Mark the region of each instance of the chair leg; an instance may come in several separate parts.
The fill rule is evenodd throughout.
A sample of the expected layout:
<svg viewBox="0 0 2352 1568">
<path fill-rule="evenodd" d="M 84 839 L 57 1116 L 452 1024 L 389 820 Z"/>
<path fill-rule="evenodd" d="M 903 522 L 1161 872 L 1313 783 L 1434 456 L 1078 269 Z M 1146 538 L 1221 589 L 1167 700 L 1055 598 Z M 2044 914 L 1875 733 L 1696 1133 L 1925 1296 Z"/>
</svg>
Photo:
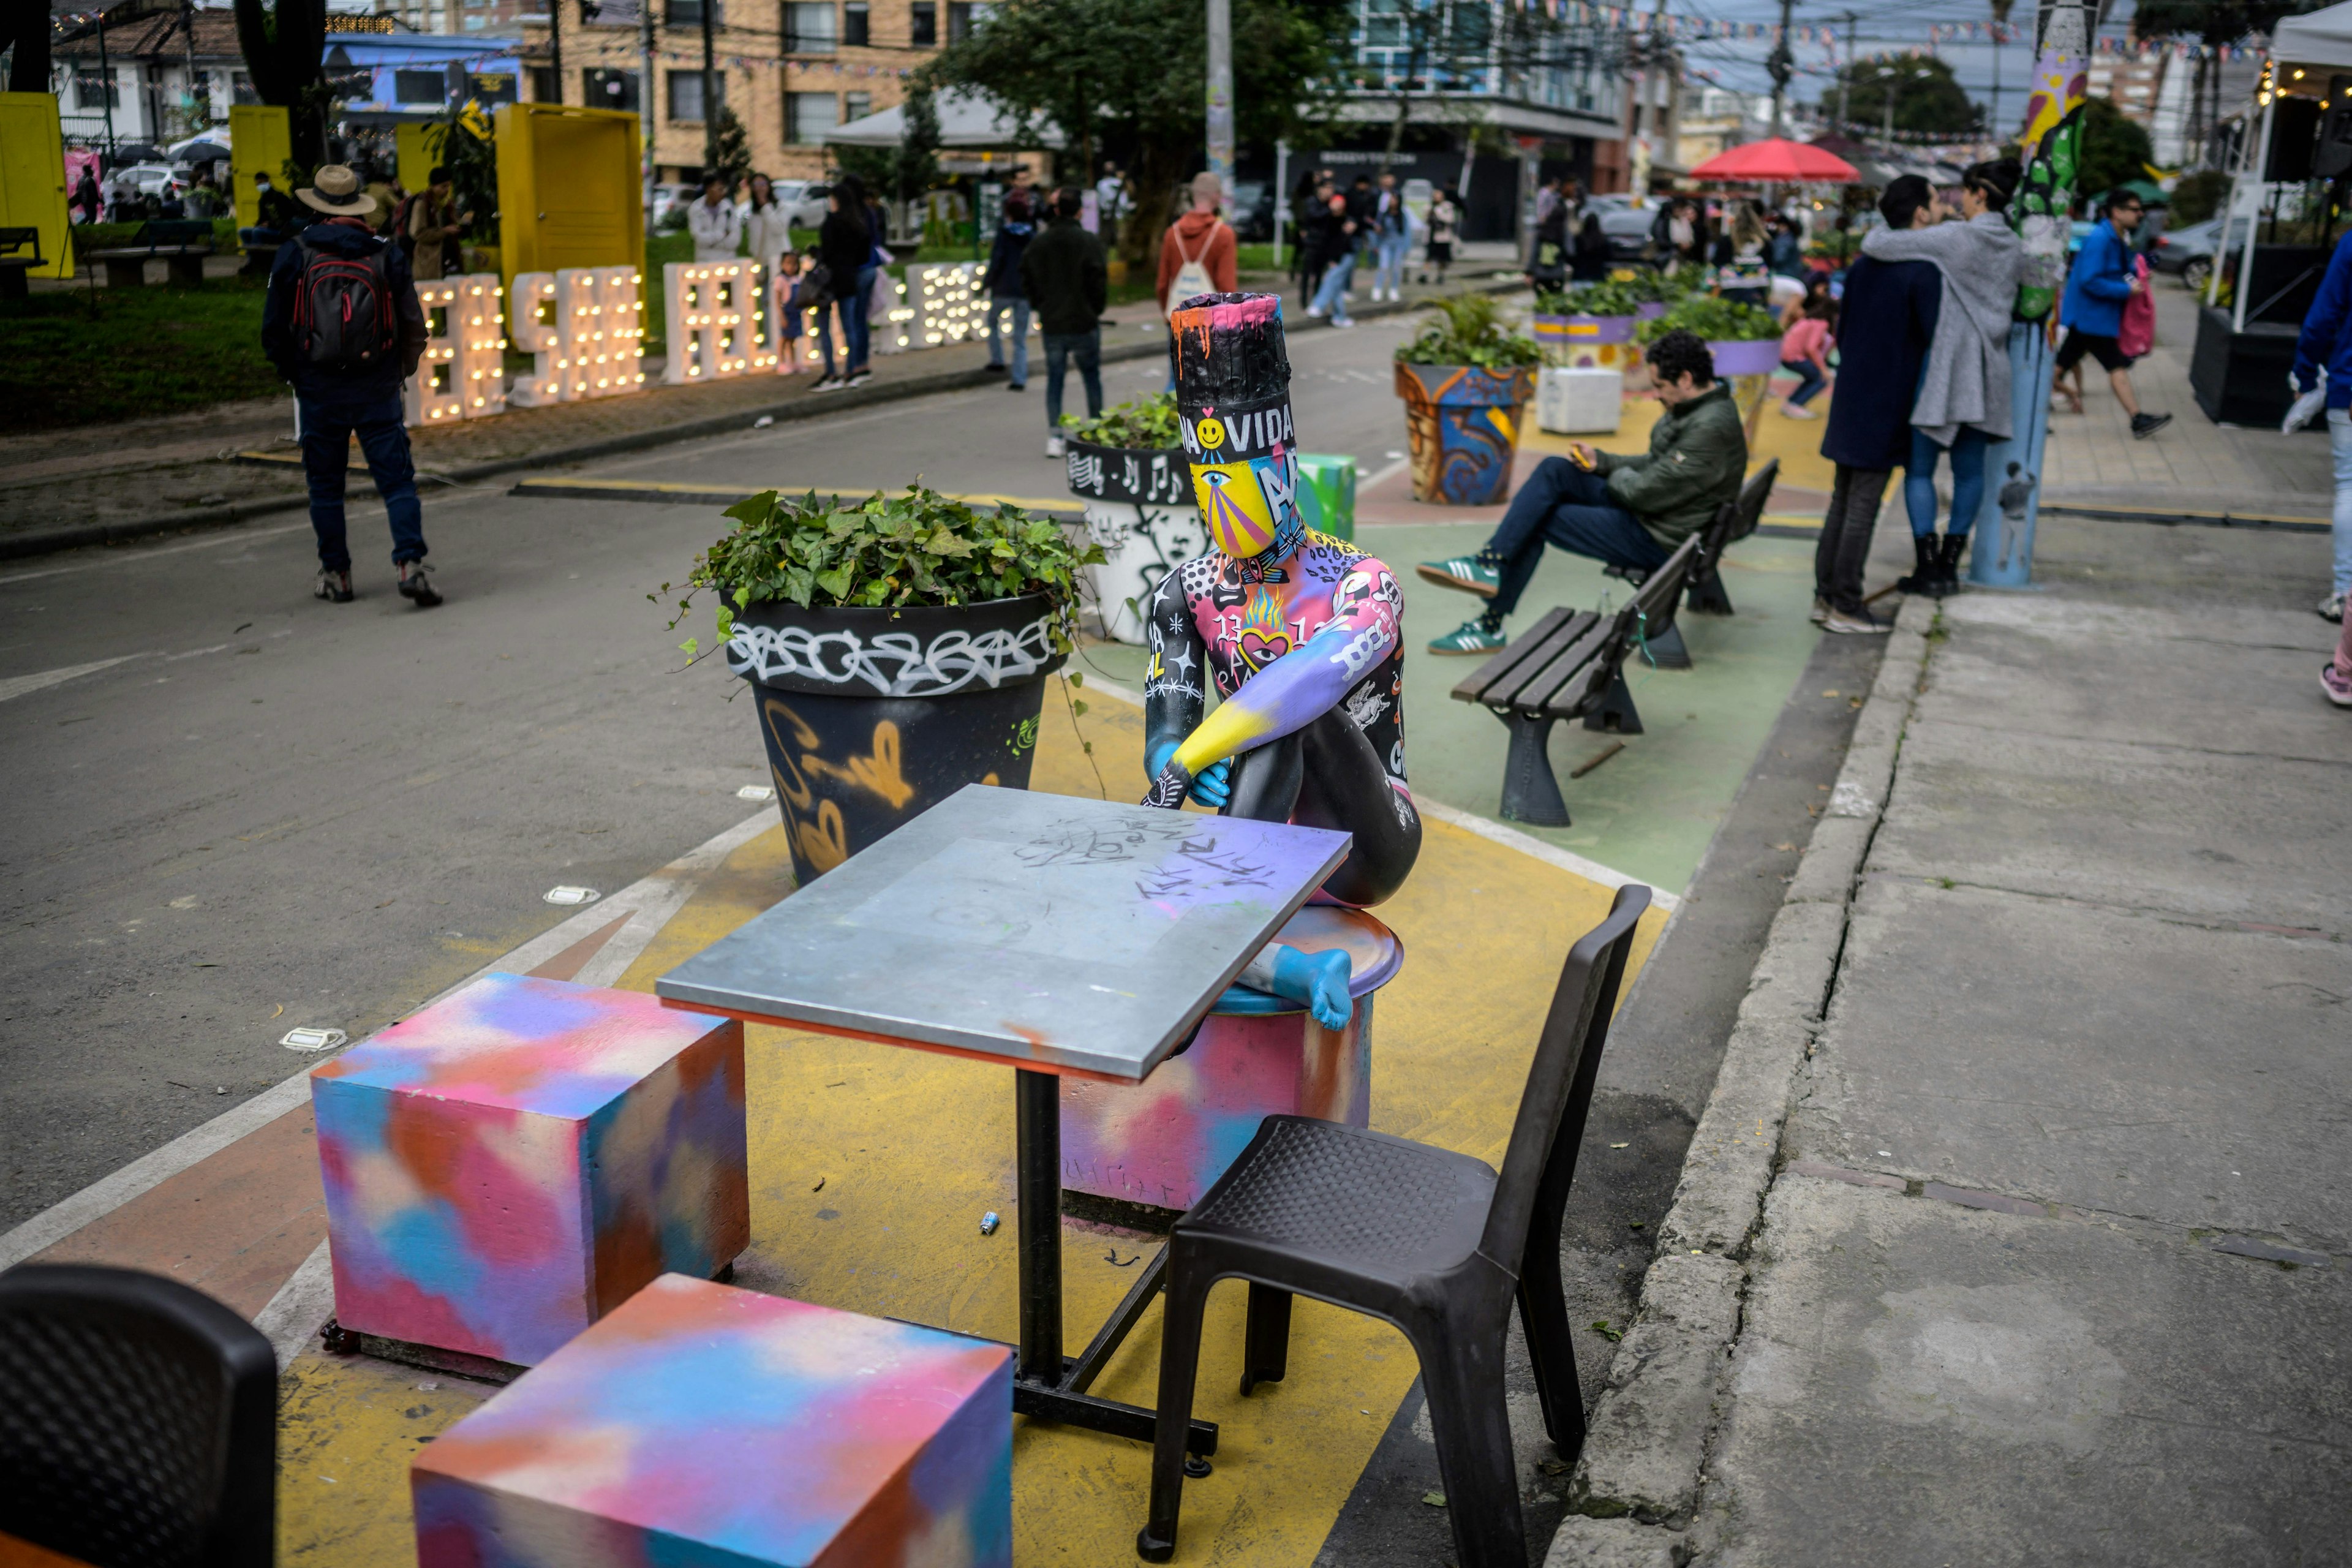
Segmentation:
<svg viewBox="0 0 2352 1568">
<path fill-rule="evenodd" d="M 1286 1355 L 1292 1301 L 1291 1292 L 1253 1281 L 1249 1288 L 1244 1371 L 1239 1392 L 1245 1396 L 1260 1383 L 1280 1383 L 1286 1374 Z"/>
<path fill-rule="evenodd" d="M 1527 1558 L 1517 1470 L 1505 1400 L 1502 1333 L 1476 1333 L 1458 1315 L 1444 1332 L 1444 1343 L 1419 1349 L 1424 1390 L 1460 1568 L 1525 1568 Z"/>
<path fill-rule="evenodd" d="M 1175 1548 L 1185 1464 L 1184 1440 L 1191 1416 L 1205 1303 L 1211 1283 L 1198 1261 L 1179 1252 L 1172 1258 L 1164 1294 L 1160 1371 L 1148 1521 L 1137 1537 L 1136 1549 L 1140 1559 L 1152 1563 L 1170 1562 Z"/>
<path fill-rule="evenodd" d="M 1538 826 L 1565 826 L 1571 821 L 1547 754 L 1547 743 L 1556 720 L 1512 711 L 1501 714 L 1510 732 L 1499 814 L 1505 818 Z"/>
<path fill-rule="evenodd" d="M 1607 731 L 1627 735 L 1643 734 L 1643 731 L 1622 669 L 1613 674 L 1608 689 L 1601 703 L 1586 714 L 1583 727 L 1590 731 Z"/>
</svg>

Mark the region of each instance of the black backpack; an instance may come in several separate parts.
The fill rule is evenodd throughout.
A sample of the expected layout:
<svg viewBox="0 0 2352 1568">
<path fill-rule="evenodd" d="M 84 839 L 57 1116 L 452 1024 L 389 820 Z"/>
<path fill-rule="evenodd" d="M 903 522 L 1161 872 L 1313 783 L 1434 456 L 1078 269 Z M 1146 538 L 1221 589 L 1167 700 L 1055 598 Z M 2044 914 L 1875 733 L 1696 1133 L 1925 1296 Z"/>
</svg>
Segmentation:
<svg viewBox="0 0 2352 1568">
<path fill-rule="evenodd" d="M 370 371 L 390 362 L 397 339 L 392 293 L 381 247 L 358 258 L 301 243 L 306 261 L 296 285 L 294 323 L 297 352 L 305 362 L 316 367 L 352 372 Z"/>
</svg>

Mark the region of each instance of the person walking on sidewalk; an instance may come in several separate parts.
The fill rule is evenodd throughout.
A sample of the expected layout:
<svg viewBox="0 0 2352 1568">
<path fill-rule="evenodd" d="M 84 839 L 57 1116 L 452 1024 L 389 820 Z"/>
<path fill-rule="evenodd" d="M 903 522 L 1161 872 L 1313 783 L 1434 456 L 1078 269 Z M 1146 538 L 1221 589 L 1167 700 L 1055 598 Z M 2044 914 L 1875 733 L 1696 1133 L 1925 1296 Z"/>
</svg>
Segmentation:
<svg viewBox="0 0 2352 1568">
<path fill-rule="evenodd" d="M 2107 194 L 2101 210 L 2103 221 L 2095 226 L 2070 266 L 2061 307 L 2060 322 L 2065 332 L 2054 360 L 2056 375 L 2074 371 L 2087 353 L 2106 371 L 2116 396 L 2130 418 L 2131 432 L 2136 439 L 2145 439 L 2172 422 L 2170 414 L 2153 415 L 2142 411 L 2128 372 L 2134 357 L 2125 353 L 2119 342 L 2126 303 L 2145 289 L 2129 237 L 2145 213 L 2140 197 L 2120 186 Z M 2079 398 L 2072 399 L 2074 413 L 2083 412 Z"/>
<path fill-rule="evenodd" d="M 1384 290 L 1391 302 L 1400 301 L 1406 257 L 1411 243 L 1412 221 L 1393 173 L 1385 171 L 1380 175 L 1372 226 L 1376 265 L 1372 299 L 1378 303 Z"/>
<path fill-rule="evenodd" d="M 1327 317 L 1334 327 L 1349 328 L 1355 325 L 1346 308 L 1346 298 L 1356 265 L 1357 222 L 1350 216 L 1347 197 L 1335 192 L 1327 200 L 1324 218 L 1319 230 L 1327 268 L 1306 314 Z"/>
<path fill-rule="evenodd" d="M 1075 359 L 1085 387 L 1089 419 L 1100 416 L 1103 399 L 1100 368 L 1100 318 L 1108 299 L 1107 257 L 1101 241 L 1080 226 L 1081 197 L 1075 186 L 1064 186 L 1056 192 L 1048 227 L 1028 245 L 1021 265 L 1024 290 L 1038 316 L 1046 366 L 1045 412 L 1049 433 L 1045 455 L 1056 459 L 1066 455 L 1061 428 L 1062 402 L 1067 363 Z"/>
<path fill-rule="evenodd" d="M 1814 619 L 1825 631 L 1843 634 L 1885 633 L 1892 625 L 1871 616 L 1863 600 L 1864 575 L 1879 510 L 1893 471 L 1910 460 L 1912 403 L 1938 322 L 1943 284 L 1935 264 L 1923 260 L 1885 261 L 1864 255 L 1848 270 L 1841 312 L 1840 394 L 1830 405 L 1821 453 L 1834 465 L 1833 489 L 1816 552 Z M 1923 176 L 1903 175 L 1889 183 L 1877 205 L 1888 229 L 1907 232 L 1938 222 L 1942 210 L 1932 187 Z"/>
<path fill-rule="evenodd" d="M 1864 237 L 1863 255 L 1884 261 L 1929 260 L 1940 272 L 1942 286 L 1934 335 L 1911 412 L 1912 435 L 1903 491 L 1915 541 L 1915 572 L 1898 581 L 1905 592 L 1941 597 L 1957 587 L 1957 568 L 1983 501 L 1985 448 L 2013 433 L 2013 401 L 2008 340 L 2022 252 L 2003 214 L 2021 172 L 2015 160 L 2001 159 L 1977 163 L 1965 172 L 1959 205 L 1964 220 L 1905 230 L 1876 228 Z M 1940 544 L 1936 535 L 1935 468 L 1948 450 L 1952 477 L 1952 506 Z"/>
<path fill-rule="evenodd" d="M 818 234 L 817 258 L 825 277 L 821 286 L 824 302 L 820 304 L 814 323 L 826 369 L 811 389 L 816 391 L 838 390 L 871 378 L 866 364 L 866 309 L 872 276 L 866 272 L 873 247 L 866 216 L 864 187 L 855 175 L 845 175 L 827 192 L 828 211 Z M 844 363 L 837 367 L 828 314 L 838 314 Z"/>
<path fill-rule="evenodd" d="M 1028 374 L 1029 303 L 1023 290 L 1021 259 L 1037 227 L 1035 204 L 1040 194 L 1031 185 L 1032 173 L 1025 164 L 1014 169 L 1012 186 L 1004 197 L 984 280 L 988 301 L 988 374 L 1004 374 L 1008 367 L 1002 332 L 1003 316 L 1010 311 L 1012 337 L 1009 389 L 1024 391 Z"/>
<path fill-rule="evenodd" d="M 296 391 L 299 438 L 320 563 L 315 594 L 333 604 L 353 600 L 344 510 L 348 447 L 355 432 L 389 519 L 399 592 L 422 609 L 443 602 L 430 577 L 400 384 L 415 371 L 426 341 L 426 325 L 406 258 L 399 247 L 374 234 L 367 221 L 375 205 L 351 168 L 330 164 L 318 168 L 312 187 L 297 191 L 298 200 L 324 216 L 279 247 L 270 274 L 262 322 L 263 353 Z"/>
<path fill-rule="evenodd" d="M 1458 222 L 1458 210 L 1451 195 L 1441 186 L 1433 192 L 1428 211 L 1422 283 L 1429 283 L 1433 270 L 1436 284 L 1442 288 L 1445 285 L 1447 270 L 1451 263 Z"/>
<path fill-rule="evenodd" d="M 2316 606 L 2322 618 L 2350 624 L 2346 615 L 2347 595 L 2352 592 L 2352 233 L 2338 243 L 2298 337 L 2294 374 L 2296 387 L 2306 395 L 2317 390 L 2323 374 L 2326 378 L 2326 416 L 2334 467 L 2333 567 L 2330 589 Z"/>
<path fill-rule="evenodd" d="M 1684 540 L 1707 525 L 1721 506 L 1737 496 L 1745 477 L 1748 453 L 1742 420 L 1727 384 L 1717 379 L 1708 345 L 1688 331 L 1677 329 L 1662 335 L 1646 353 L 1655 396 L 1664 406 L 1645 455 L 1612 454 L 1577 444 L 1571 458 L 1547 458 L 1513 498 L 1502 522 L 1476 555 L 1419 563 L 1415 570 L 1424 580 L 1488 598 L 1485 612 L 1427 646 L 1433 654 L 1486 654 L 1506 646 L 1503 626 L 1536 571 L 1547 542 L 1641 577 L 1663 564 Z"/>
</svg>

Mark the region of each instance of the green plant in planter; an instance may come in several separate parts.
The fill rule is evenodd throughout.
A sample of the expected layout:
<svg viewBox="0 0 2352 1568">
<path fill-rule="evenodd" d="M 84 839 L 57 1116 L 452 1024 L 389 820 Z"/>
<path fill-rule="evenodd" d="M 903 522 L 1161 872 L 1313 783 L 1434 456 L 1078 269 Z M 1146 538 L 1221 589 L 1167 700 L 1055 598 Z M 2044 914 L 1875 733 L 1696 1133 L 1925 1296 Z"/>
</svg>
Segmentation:
<svg viewBox="0 0 2352 1568">
<path fill-rule="evenodd" d="M 1435 300 L 1429 307 L 1436 318 L 1395 351 L 1396 363 L 1465 365 L 1489 372 L 1506 372 L 1543 363 L 1543 349 L 1533 338 L 1517 331 L 1493 295 L 1466 292 Z"/>
<path fill-rule="evenodd" d="M 1182 439 L 1172 392 L 1147 395 L 1109 408 L 1091 420 L 1066 413 L 1061 422 L 1076 441 L 1115 448 L 1163 449 L 1181 447 Z"/>
<path fill-rule="evenodd" d="M 1778 317 L 1764 309 L 1708 295 L 1690 295 L 1674 305 L 1662 316 L 1642 322 L 1634 329 L 1637 341 L 1647 345 L 1668 331 L 1682 328 L 1708 342 L 1754 341 L 1781 336 Z"/>
<path fill-rule="evenodd" d="M 1104 560 L 1098 546 L 1075 547 L 1059 521 L 1008 504 L 984 512 L 918 485 L 895 498 L 877 492 L 856 505 L 826 505 L 813 492 L 795 501 L 764 490 L 725 510 L 737 525 L 695 558 L 672 627 L 684 618 L 696 594 L 707 588 L 718 595 L 718 635 L 722 643 L 732 636 L 735 611 L 758 602 L 789 602 L 803 606 L 951 606 L 1042 593 L 1057 609 L 1052 631 L 1056 652 L 1068 653 L 1077 568 Z M 690 638 L 683 647 L 692 658 L 699 643 Z"/>
<path fill-rule="evenodd" d="M 1634 314 L 1639 306 L 1656 298 L 1654 290 L 1635 279 L 1612 279 L 1584 285 L 1571 291 L 1568 307 L 1569 312 L 1601 317 L 1622 317 Z"/>
</svg>

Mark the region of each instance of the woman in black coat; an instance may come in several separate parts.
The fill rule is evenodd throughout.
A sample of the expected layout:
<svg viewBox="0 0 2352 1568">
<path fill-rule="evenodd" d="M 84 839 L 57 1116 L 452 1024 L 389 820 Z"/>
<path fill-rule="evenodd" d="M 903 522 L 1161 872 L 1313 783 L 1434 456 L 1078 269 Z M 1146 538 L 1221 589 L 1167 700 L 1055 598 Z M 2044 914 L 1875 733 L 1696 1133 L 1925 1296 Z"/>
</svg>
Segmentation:
<svg viewBox="0 0 2352 1568">
<path fill-rule="evenodd" d="M 1871 616 L 1862 603 L 1863 574 L 1877 514 L 1892 471 L 1909 461 L 1912 406 L 1941 306 L 1942 277 L 1931 261 L 1885 263 L 1864 256 L 1849 268 L 1840 311 L 1838 381 L 1826 422 L 1822 454 L 1835 464 L 1834 488 L 1817 549 L 1815 620 L 1832 633 L 1883 633 L 1892 628 Z M 1933 190 L 1922 177 L 1906 175 L 1891 182 L 1879 202 L 1880 212 L 1891 228 L 1925 227 L 1941 216 Z"/>
<path fill-rule="evenodd" d="M 855 175 L 845 175 L 828 194 L 828 212 L 818 231 L 817 258 L 829 274 L 825 290 L 836 308 L 847 364 L 836 374 L 831 332 L 826 314 L 820 314 L 816 326 L 827 369 L 811 390 L 841 387 L 871 375 L 866 366 L 866 300 L 873 278 L 870 268 L 873 246 L 863 184 Z"/>
</svg>

